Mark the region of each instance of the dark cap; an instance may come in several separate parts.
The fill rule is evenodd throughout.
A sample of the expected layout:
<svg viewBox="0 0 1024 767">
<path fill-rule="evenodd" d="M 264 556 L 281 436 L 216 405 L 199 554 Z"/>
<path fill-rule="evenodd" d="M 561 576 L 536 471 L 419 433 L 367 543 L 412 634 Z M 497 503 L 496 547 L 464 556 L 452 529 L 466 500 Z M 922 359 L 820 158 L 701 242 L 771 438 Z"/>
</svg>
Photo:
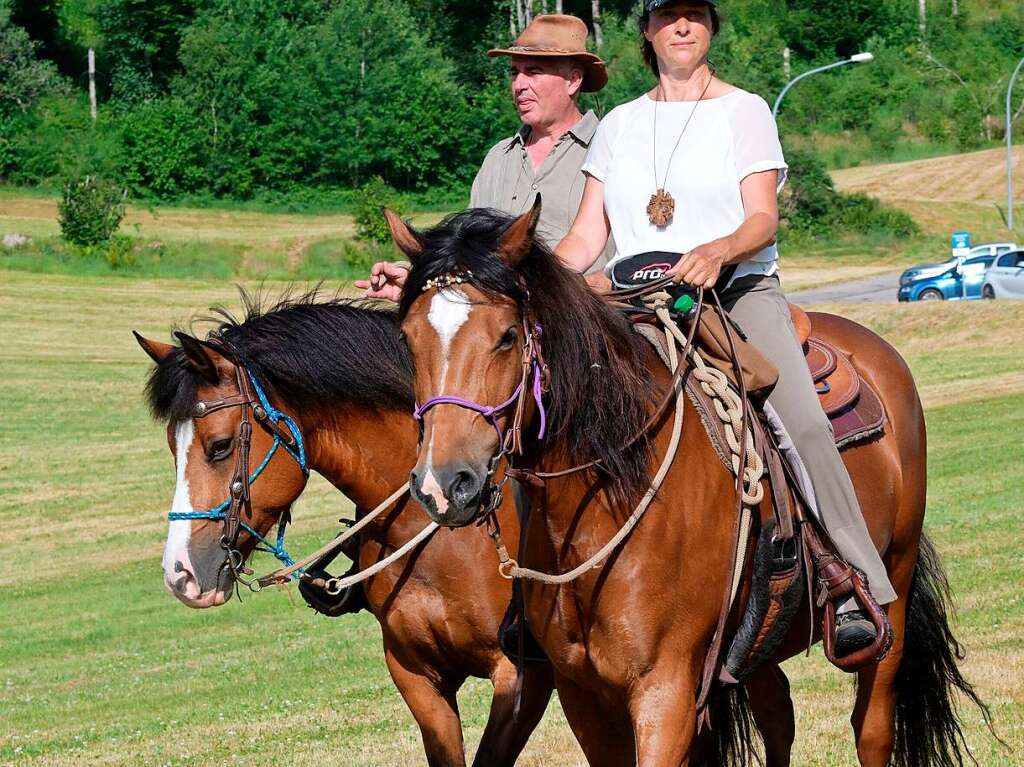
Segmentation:
<svg viewBox="0 0 1024 767">
<path fill-rule="evenodd" d="M 661 7 L 683 1 L 681 0 L 644 0 L 644 6 L 647 13 L 651 12 Z M 716 7 L 716 0 L 701 0 L 706 4 L 713 7 Z"/>
</svg>

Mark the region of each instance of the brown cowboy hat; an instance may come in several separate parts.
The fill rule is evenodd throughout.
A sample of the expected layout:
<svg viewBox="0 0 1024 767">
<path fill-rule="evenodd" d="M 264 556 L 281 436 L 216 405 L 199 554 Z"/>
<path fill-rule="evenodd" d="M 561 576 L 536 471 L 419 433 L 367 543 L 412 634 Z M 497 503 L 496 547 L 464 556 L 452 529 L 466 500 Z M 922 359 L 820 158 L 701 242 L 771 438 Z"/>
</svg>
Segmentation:
<svg viewBox="0 0 1024 767">
<path fill-rule="evenodd" d="M 537 15 L 510 47 L 488 50 L 489 57 L 509 56 L 563 57 L 578 60 L 583 67 L 584 73 L 581 91 L 592 92 L 601 90 L 607 82 L 608 77 L 605 64 L 598 56 L 586 50 L 587 28 L 584 22 L 575 16 L 558 14 Z"/>
</svg>

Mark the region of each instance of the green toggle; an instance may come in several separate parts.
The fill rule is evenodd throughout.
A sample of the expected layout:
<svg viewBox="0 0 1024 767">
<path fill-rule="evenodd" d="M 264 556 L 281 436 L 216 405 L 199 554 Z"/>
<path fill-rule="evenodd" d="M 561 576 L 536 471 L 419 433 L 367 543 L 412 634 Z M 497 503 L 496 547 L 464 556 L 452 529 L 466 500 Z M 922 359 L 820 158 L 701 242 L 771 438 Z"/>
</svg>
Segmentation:
<svg viewBox="0 0 1024 767">
<path fill-rule="evenodd" d="M 688 294 L 683 294 L 675 302 L 673 306 L 673 310 L 682 314 L 687 314 L 694 309 L 695 303 L 693 297 Z"/>
</svg>

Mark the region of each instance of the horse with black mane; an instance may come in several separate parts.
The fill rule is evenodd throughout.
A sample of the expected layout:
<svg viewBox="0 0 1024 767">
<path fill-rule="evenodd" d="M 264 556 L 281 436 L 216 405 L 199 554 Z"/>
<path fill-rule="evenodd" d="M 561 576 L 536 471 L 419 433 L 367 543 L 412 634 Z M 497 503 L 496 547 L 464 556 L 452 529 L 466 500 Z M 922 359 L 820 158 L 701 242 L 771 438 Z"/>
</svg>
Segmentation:
<svg viewBox="0 0 1024 767">
<path fill-rule="evenodd" d="M 465 210 L 422 234 L 388 211 L 394 242 L 413 261 L 399 311 L 415 367 L 414 389 L 422 423 L 418 458 L 410 486 L 433 520 L 454 529 L 478 520 L 502 477 L 501 460 L 518 440 L 517 467 L 551 478 L 531 489 L 532 510 L 518 560 L 538 570 L 559 574 L 576 568 L 616 534 L 652 480 L 651 458 L 665 456 L 673 422 L 669 411 L 644 433 L 655 404 L 671 386 L 670 373 L 625 319 L 535 239 L 536 208 L 517 220 L 489 210 Z M 522 583 L 528 622 L 554 666 L 557 689 L 567 718 L 591 765 L 665 766 L 743 761 L 750 730 L 731 727 L 729 702 L 714 707 L 719 741 L 709 745 L 697 737 L 697 688 L 731 578 L 734 479 L 718 458 L 690 401 L 686 401 L 679 453 L 645 516 L 607 560 L 567 584 Z M 815 332 L 846 353 L 885 405 L 885 432 L 842 453 L 871 533 L 900 599 L 886 607 L 895 642 L 885 659 L 859 672 L 852 724 L 862 765 L 959 765 L 965 748 L 953 697 L 959 691 L 981 705 L 956 665 L 960 652 L 946 615 L 947 586 L 933 549 L 922 532 L 927 484 L 924 416 L 909 368 L 896 351 L 868 329 L 834 315 L 813 314 Z M 755 720 L 764 738 L 768 765 L 788 765 L 795 725 L 787 681 L 776 664 L 805 648 L 812 618 L 805 608 L 775 658 L 747 681 Z M 534 366 L 545 371 L 546 394 L 522 395 Z M 736 604 L 743 605 L 750 588 L 748 569 Z M 481 570 L 494 567 L 493 554 L 477 562 Z"/>
<path fill-rule="evenodd" d="M 226 603 L 236 585 L 234 573 L 302 493 L 309 469 L 320 473 L 355 503 L 358 515 L 379 505 L 404 483 L 415 460 L 417 427 L 412 415 L 411 358 L 399 336 L 395 313 L 360 302 L 318 299 L 315 292 L 262 309 L 243 294 L 247 313 L 240 323 L 223 314 L 208 341 L 179 332 L 180 346 L 136 337 L 156 365 L 149 378 L 147 396 L 154 416 L 166 422 L 168 444 L 177 466 L 177 484 L 163 563 L 165 583 L 180 601 L 194 608 Z M 531 663 L 526 668 L 519 717 L 513 717 L 517 671 L 498 646 L 498 628 L 511 595 L 511 586 L 491 570 L 478 568 L 475 561 L 490 554 L 489 542 L 478 530 L 440 531 L 360 586 L 381 626 L 387 668 L 420 727 L 429 765 L 465 765 L 463 739 L 456 694 L 467 676 L 489 678 L 494 686 L 494 699 L 475 764 L 512 765 L 544 712 L 552 689 L 549 668 Z M 406 495 L 359 533 L 359 563 L 366 569 L 412 539 L 428 522 Z M 252 451 L 254 472 L 242 471 L 251 482 L 248 515 L 242 514 L 236 545 L 242 561 L 227 564 L 222 544 L 225 528 L 218 515 L 199 512 L 224 506 L 243 449 Z M 272 430 L 260 427 L 259 407 L 281 414 Z M 516 530 L 518 521 L 510 502 L 498 511 L 503 524 Z M 245 391 L 258 389 L 267 402 L 246 404 Z M 252 415 L 250 446 L 243 448 L 244 422 Z"/>
</svg>

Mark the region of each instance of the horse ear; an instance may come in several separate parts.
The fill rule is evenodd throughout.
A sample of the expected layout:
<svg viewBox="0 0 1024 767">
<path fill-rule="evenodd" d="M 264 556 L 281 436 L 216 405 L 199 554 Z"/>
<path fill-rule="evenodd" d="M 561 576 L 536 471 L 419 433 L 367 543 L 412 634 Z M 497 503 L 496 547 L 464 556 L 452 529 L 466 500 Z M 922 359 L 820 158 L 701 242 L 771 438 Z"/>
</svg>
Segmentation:
<svg viewBox="0 0 1024 767">
<path fill-rule="evenodd" d="M 138 332 L 133 330 L 132 332 L 136 340 L 140 346 L 155 363 L 159 364 L 165 360 L 175 349 L 173 345 L 145 338 Z"/>
<path fill-rule="evenodd" d="M 535 233 L 541 210 L 541 198 L 538 194 L 530 211 L 517 218 L 508 228 L 502 236 L 498 249 L 498 255 L 508 266 L 514 269 L 530 251 L 533 245 Z"/>
<path fill-rule="evenodd" d="M 415 261 L 423 252 L 424 246 L 422 238 L 410 224 L 402 219 L 397 213 L 389 208 L 383 207 L 382 211 L 390 230 L 392 239 L 395 244 L 411 261 Z"/>
<path fill-rule="evenodd" d="M 219 383 L 220 377 L 217 362 L 224 359 L 221 355 L 198 339 L 180 331 L 176 331 L 175 336 L 181 343 L 181 347 L 193 369 L 205 380 L 214 386 Z"/>
</svg>

